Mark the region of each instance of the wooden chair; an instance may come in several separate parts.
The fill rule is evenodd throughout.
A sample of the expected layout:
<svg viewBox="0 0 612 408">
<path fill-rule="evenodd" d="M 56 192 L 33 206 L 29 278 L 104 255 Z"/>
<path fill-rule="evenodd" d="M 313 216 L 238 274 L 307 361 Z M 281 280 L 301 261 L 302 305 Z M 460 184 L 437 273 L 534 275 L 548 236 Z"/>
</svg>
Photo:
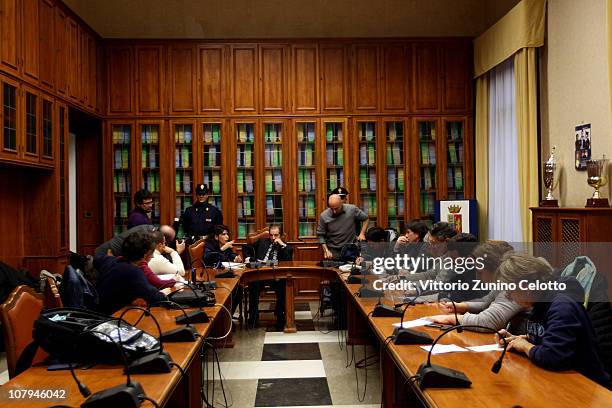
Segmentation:
<svg viewBox="0 0 612 408">
<path fill-rule="evenodd" d="M 270 236 L 268 227 L 266 227 L 262 229 L 254 232 L 247 235 L 246 239 L 247 243 L 251 245 L 258 241 L 260 239 L 267 238 Z"/>
<path fill-rule="evenodd" d="M 45 309 L 56 308 L 64 307 L 63 305 L 56 281 L 53 275 L 45 270 L 42 270 L 40 275 L 42 292 L 43 294 L 43 304 Z"/>
<path fill-rule="evenodd" d="M 196 241 L 188 247 L 189 260 L 191 268 L 190 269 L 194 267 L 198 268 L 203 267 L 202 259 L 204 254 L 205 242 L 205 238 Z"/>
<path fill-rule="evenodd" d="M 38 318 L 43 308 L 43 301 L 41 296 L 28 286 L 22 285 L 14 289 L 7 299 L 0 307 L 0 317 L 4 330 L 4 342 L 7 353 L 7 366 L 10 379 L 18 374 L 17 369 L 17 363 L 19 358 L 26 348 L 33 341 L 32 332 L 34 323 Z M 39 348 L 33 358 L 32 365 L 42 361 L 49 355 Z"/>
</svg>

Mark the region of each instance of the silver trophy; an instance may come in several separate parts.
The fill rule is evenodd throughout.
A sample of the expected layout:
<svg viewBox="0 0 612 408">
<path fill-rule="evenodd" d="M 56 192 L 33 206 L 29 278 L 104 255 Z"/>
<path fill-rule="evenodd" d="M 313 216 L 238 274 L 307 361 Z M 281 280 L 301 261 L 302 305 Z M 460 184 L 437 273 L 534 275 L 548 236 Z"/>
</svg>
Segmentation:
<svg viewBox="0 0 612 408">
<path fill-rule="evenodd" d="M 556 187 L 558 183 L 558 179 L 555 179 L 555 173 L 557 165 L 554 154 L 556 147 L 557 146 L 553 146 L 551 152 L 549 159 L 544 163 L 543 168 L 543 176 L 544 186 L 546 187 L 547 193 L 546 197 L 540 202 L 540 206 L 551 207 L 558 207 L 558 201 L 554 197 L 552 193 Z"/>
</svg>

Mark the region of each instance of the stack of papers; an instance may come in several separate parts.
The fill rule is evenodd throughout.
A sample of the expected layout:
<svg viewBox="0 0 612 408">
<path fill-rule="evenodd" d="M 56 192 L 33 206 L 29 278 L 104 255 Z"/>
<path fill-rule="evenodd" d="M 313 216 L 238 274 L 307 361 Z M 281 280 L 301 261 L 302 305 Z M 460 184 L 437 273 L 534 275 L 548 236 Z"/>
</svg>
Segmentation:
<svg viewBox="0 0 612 408">
<path fill-rule="evenodd" d="M 498 351 L 503 351 L 503 347 L 502 347 L 497 344 L 489 344 L 487 345 L 475 346 L 465 347 L 468 349 L 474 352 L 479 352 Z"/>
<path fill-rule="evenodd" d="M 433 355 L 448 353 L 453 352 L 467 352 L 468 350 L 454 344 L 444 345 L 440 344 L 436 344 L 431 353 Z M 425 351 L 429 352 L 432 346 L 419 346 Z"/>
<path fill-rule="evenodd" d="M 424 318 L 414 320 L 410 321 L 404 321 L 402 324 L 402 328 L 409 328 L 422 326 L 433 323 L 432 322 L 432 321 L 428 319 Z M 398 327 L 400 326 L 400 323 L 394 323 L 393 326 Z"/>
</svg>

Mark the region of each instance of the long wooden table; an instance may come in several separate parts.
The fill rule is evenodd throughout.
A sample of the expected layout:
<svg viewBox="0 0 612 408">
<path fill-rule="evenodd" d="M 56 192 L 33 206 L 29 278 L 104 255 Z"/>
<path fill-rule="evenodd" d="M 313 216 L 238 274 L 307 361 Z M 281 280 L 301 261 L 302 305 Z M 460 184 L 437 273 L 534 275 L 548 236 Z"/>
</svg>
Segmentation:
<svg viewBox="0 0 612 408">
<path fill-rule="evenodd" d="M 210 318 L 210 322 L 193 325 L 201 337 L 194 342 L 163 343 L 164 350 L 168 352 L 174 362 L 178 364 L 186 371 L 187 377 L 183 379 L 179 370 L 174 366 L 170 373 L 160 374 L 133 374 L 132 379 L 142 385 L 147 396 L 155 400 L 160 406 L 201 408 L 202 404 L 200 392 L 202 362 L 200 352 L 204 338 L 212 333 L 217 337 L 225 333 L 229 327 L 229 316 L 220 306 L 202 308 Z M 49 372 L 45 366 L 38 366 L 29 369 L 12 379 L 0 388 L 0 407 L 20 406 L 25 407 L 46 407 L 57 404 L 72 406 L 79 406 L 85 399 L 81 395 L 69 371 L 59 371 Z M 124 366 L 97 365 L 89 370 L 76 369 L 77 377 L 94 393 L 127 382 L 123 372 Z M 7 400 L 8 391 L 20 389 L 65 389 L 67 397 L 65 400 L 56 400 L 30 399 L 18 401 Z M 151 312 L 157 319 L 163 332 L 178 327 L 174 319 L 183 313 L 179 310 L 171 310 L 155 307 Z M 237 278 L 217 279 L 216 303 L 229 306 L 231 292 L 239 282 Z M 145 317 L 138 325 L 138 327 L 157 337 L 157 328 L 152 319 Z M 127 312 L 124 318 L 128 321 L 134 321 L 141 313 L 135 310 Z M 143 406 L 153 406 L 150 402 L 145 402 Z"/>
<path fill-rule="evenodd" d="M 391 343 L 381 352 L 381 361 L 384 407 L 416 407 L 420 406 L 443 407 L 463 406 L 468 407 L 595 407 L 612 406 L 612 392 L 574 371 L 552 372 L 535 366 L 523 355 L 510 352 L 506 354 L 501 370 L 498 374 L 491 373 L 491 368 L 499 356 L 499 352 L 488 352 L 480 353 L 470 352 L 450 353 L 432 356 L 432 363 L 459 370 L 465 373 L 472 382 L 471 389 L 442 389 L 430 388 L 423 390 L 406 380 L 417 373 L 419 366 L 427 360 L 427 353 L 417 345 L 395 345 Z M 354 297 L 360 285 L 349 285 L 344 282 L 345 294 L 348 298 L 348 338 L 354 345 L 363 342 L 368 331 L 372 331 L 381 344 L 393 333 L 393 323 L 399 323 L 399 318 L 374 317 L 369 316 L 377 303 L 378 299 Z M 495 341 L 494 334 L 464 331 L 460 334 L 455 331 L 448 334 L 441 340 L 441 344 L 455 344 L 462 347 L 489 344 Z M 404 321 L 441 313 L 435 305 L 418 305 L 407 309 Z M 434 328 L 418 327 L 413 329 L 425 331 L 434 339 L 443 332 Z"/>
<path fill-rule="evenodd" d="M 289 333 L 293 333 L 297 331 L 295 323 L 295 294 L 296 288 L 295 281 L 299 279 L 318 278 L 322 280 L 338 281 L 338 269 L 318 266 L 316 261 L 284 261 L 273 267 L 267 266 L 255 269 L 251 268 L 234 269 L 233 272 L 240 277 L 240 283 L 243 287 L 254 281 L 283 279 L 285 283 L 285 323 L 284 332 Z M 197 275 L 199 280 L 215 280 L 214 275 L 215 271 L 210 269 L 197 269 Z"/>
</svg>

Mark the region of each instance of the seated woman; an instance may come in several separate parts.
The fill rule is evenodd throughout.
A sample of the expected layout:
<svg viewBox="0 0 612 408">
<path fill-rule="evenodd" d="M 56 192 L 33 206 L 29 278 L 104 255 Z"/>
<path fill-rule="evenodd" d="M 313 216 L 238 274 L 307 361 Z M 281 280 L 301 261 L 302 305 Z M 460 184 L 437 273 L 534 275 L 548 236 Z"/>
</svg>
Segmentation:
<svg viewBox="0 0 612 408">
<path fill-rule="evenodd" d="M 123 242 L 121 249 L 122 257 L 117 258 L 105 255 L 99 255 L 94 260 L 94 265 L 98 271 L 98 276 L 96 287 L 99 297 L 98 311 L 111 314 L 130 304 L 138 298 L 142 299 L 149 304 L 167 300 L 166 296 L 148 282 L 143 272 L 138 266 L 141 262 L 150 260 L 153 250 L 153 242 L 148 232 L 135 232 L 128 236 Z"/>
<path fill-rule="evenodd" d="M 558 287 L 554 290 L 513 290 L 508 292 L 511 299 L 525 307 L 532 307 L 527 324 L 527 335 L 514 336 L 505 330 L 500 331 L 508 343 L 508 349 L 517 351 L 526 355 L 536 365 L 548 370 L 576 370 L 592 380 L 608 388 L 612 387 L 610 376 L 605 371 L 599 356 L 599 348 L 589 316 L 583 306 L 584 292 L 579 283 L 573 278 L 561 278 L 555 283 L 565 283 L 565 291 Z M 553 272 L 549 265 L 543 260 L 523 253 L 511 252 L 505 254 L 496 273 L 496 278 L 501 282 L 521 284 L 537 283 L 544 284 L 554 283 Z"/>
<path fill-rule="evenodd" d="M 511 301 L 505 291 L 491 291 L 481 298 L 463 302 L 455 302 L 455 308 L 451 302 L 440 302 L 439 306 L 446 314 L 429 317 L 435 323 L 455 325 L 456 321 L 454 312 L 456 307 L 458 323 L 466 325 L 478 325 L 492 328 L 498 330 L 506 327 L 507 323 L 525 308 Z M 503 255 L 507 252 L 513 250 L 512 246 L 504 241 L 489 241 L 478 246 L 472 254 L 473 259 L 482 258 L 484 267 L 477 271 L 477 278 L 484 282 L 493 282 L 496 269 L 500 265 Z M 468 330 L 481 331 L 483 330 L 474 328 Z"/>
<path fill-rule="evenodd" d="M 242 262 L 243 258 L 232 251 L 234 241 L 229 240 L 230 235 L 228 227 L 221 224 L 214 227 L 214 232 L 207 236 L 205 243 L 203 262 L 205 265 L 210 266 L 219 267 L 222 262 Z"/>
</svg>

